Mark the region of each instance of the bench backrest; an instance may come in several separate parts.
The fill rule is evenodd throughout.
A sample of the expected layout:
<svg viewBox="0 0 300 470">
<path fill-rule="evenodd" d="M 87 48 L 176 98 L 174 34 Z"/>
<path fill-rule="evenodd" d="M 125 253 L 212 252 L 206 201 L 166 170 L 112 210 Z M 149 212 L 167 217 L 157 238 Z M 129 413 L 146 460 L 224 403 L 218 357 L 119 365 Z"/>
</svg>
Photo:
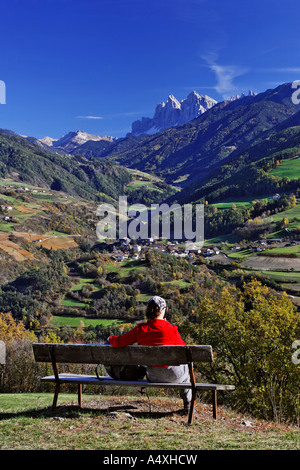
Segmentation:
<svg viewBox="0 0 300 470">
<path fill-rule="evenodd" d="M 145 365 L 149 366 L 166 365 L 175 365 L 184 364 L 190 362 L 213 362 L 212 346 L 208 345 L 172 346 L 167 345 L 161 346 L 149 346 L 133 345 L 122 348 L 114 348 L 110 345 L 88 344 L 67 344 L 33 343 L 33 349 L 36 362 L 46 362 L 88 364 L 121 365 Z"/>
</svg>

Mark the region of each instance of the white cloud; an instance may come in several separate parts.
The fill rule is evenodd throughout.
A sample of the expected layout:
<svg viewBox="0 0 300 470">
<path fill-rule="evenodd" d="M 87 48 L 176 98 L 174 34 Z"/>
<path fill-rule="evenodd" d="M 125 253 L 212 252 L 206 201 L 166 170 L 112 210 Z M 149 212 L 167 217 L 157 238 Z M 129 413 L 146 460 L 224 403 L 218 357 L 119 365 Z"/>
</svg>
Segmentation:
<svg viewBox="0 0 300 470">
<path fill-rule="evenodd" d="M 216 91 L 220 94 L 225 98 L 229 98 L 231 94 L 236 91 L 236 87 L 233 82 L 234 79 L 246 73 L 248 69 L 238 66 L 229 66 L 211 65 L 210 68 L 216 73 L 217 83 L 215 87 Z"/>
<path fill-rule="evenodd" d="M 234 83 L 234 79 L 248 72 L 248 68 L 236 65 L 219 65 L 217 62 L 218 57 L 216 52 L 211 52 L 205 55 L 202 55 L 202 59 L 206 62 L 208 67 L 214 72 L 217 80 L 217 82 L 214 88 L 224 99 L 228 99 L 235 93 L 239 91 Z"/>
<path fill-rule="evenodd" d="M 275 72 L 292 73 L 300 73 L 300 67 L 280 67 L 278 68 L 269 68 L 261 69 L 264 71 L 271 72 Z"/>
<path fill-rule="evenodd" d="M 76 118 L 81 119 L 92 119 L 99 120 L 104 119 L 103 117 L 99 116 L 76 116 Z"/>
<path fill-rule="evenodd" d="M 112 114 L 107 115 L 106 118 L 109 119 L 127 117 L 138 116 L 142 114 L 148 113 L 150 111 L 148 110 L 141 110 L 139 111 L 123 112 Z"/>
<path fill-rule="evenodd" d="M 143 111 L 139 111 L 123 112 L 101 116 L 97 116 L 87 115 L 76 116 L 76 119 L 86 119 L 97 120 L 110 119 L 128 117 L 137 116 L 142 114 L 143 113 L 149 112 L 149 110 L 145 110 Z"/>
</svg>

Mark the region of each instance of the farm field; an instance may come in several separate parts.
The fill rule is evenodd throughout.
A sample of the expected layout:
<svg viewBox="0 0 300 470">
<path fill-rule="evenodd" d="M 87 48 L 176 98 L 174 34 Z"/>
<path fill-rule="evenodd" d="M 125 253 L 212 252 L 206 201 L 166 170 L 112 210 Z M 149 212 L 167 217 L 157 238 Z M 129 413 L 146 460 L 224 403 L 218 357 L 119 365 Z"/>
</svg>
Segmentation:
<svg viewBox="0 0 300 470">
<path fill-rule="evenodd" d="M 121 278 L 127 277 L 133 272 L 140 271 L 145 268 L 146 264 L 146 262 L 139 260 L 134 260 L 132 261 L 128 260 L 130 261 L 112 262 L 108 262 L 104 264 L 105 268 L 106 269 L 108 273 L 113 272 L 119 274 Z"/>
<path fill-rule="evenodd" d="M 129 170 L 133 178 L 133 179 L 126 187 L 127 190 L 134 190 L 144 186 L 147 186 L 148 189 L 156 190 L 162 193 L 161 189 L 156 186 L 156 183 L 161 182 L 163 181 L 159 178 L 148 174 L 138 170 L 131 169 Z"/>
<path fill-rule="evenodd" d="M 286 246 L 278 248 L 273 248 L 264 252 L 266 256 L 267 255 L 273 253 L 277 254 L 286 255 L 295 255 L 298 257 L 300 257 L 300 243 L 299 245 L 291 246 Z"/>
<path fill-rule="evenodd" d="M 84 327 L 101 325 L 106 326 L 121 323 L 123 322 L 119 320 L 103 319 L 91 319 L 83 317 L 79 317 L 61 316 L 54 315 L 51 320 L 51 326 L 57 327 L 61 327 L 68 326 L 77 328 L 81 326 Z"/>
<path fill-rule="evenodd" d="M 61 305 L 66 307 L 70 307 L 83 308 L 87 306 L 89 304 L 81 302 L 71 298 L 67 296 L 61 301 Z"/>
<path fill-rule="evenodd" d="M 34 187 L 15 182 L 6 179 L 0 181 L 0 198 L 1 202 L 0 227 L 0 249 L 15 260 L 21 262 L 29 259 L 34 261 L 37 256 L 37 252 L 35 248 L 41 247 L 51 250 L 70 249 L 78 247 L 78 241 L 82 236 L 82 232 L 81 225 L 71 216 L 62 219 L 63 209 L 63 205 L 70 207 L 75 207 L 69 199 L 74 199 L 63 193 L 57 193 Z M 80 211 L 82 206 L 86 211 L 86 204 L 79 200 L 76 200 L 76 207 Z M 64 220 L 63 227 L 60 223 L 60 220 Z M 62 231 L 66 227 L 66 233 Z M 88 211 L 92 211 L 90 206 Z M 59 230 L 60 225 L 63 229 Z"/>
<path fill-rule="evenodd" d="M 249 268 L 266 271 L 288 271 L 292 270 L 296 271 L 300 271 L 300 259 L 275 257 L 261 256 L 253 256 L 241 264 L 241 268 Z"/>
<path fill-rule="evenodd" d="M 290 179 L 295 179 L 300 178 L 300 158 L 296 156 L 296 158 L 284 160 L 274 169 L 270 171 L 270 174 L 276 176 L 283 178 L 283 177 L 287 177 Z"/>
<path fill-rule="evenodd" d="M 300 272 L 290 272 L 266 270 L 262 270 L 261 273 L 273 279 L 278 281 L 295 282 L 300 282 Z"/>
<path fill-rule="evenodd" d="M 162 179 L 157 176 L 152 175 L 135 169 L 128 169 L 132 176 L 132 181 L 126 186 L 126 190 L 130 192 L 144 187 L 149 190 L 158 191 L 156 192 L 162 193 L 165 191 L 156 184 L 163 183 L 163 179 Z M 170 187 L 175 191 L 179 191 L 180 188 L 171 184 Z"/>
<path fill-rule="evenodd" d="M 284 218 L 288 218 L 289 222 L 289 227 L 295 227 L 299 225 L 300 223 L 300 203 L 298 202 L 294 207 L 285 211 L 281 212 L 278 213 L 271 216 L 271 219 L 275 222 L 281 221 Z"/>
<path fill-rule="evenodd" d="M 11 231 L 0 231 L 0 249 L 2 250 L 11 256 L 17 261 L 24 261 L 29 259 L 34 260 L 34 255 L 27 250 L 23 249 L 16 239 L 18 238 L 27 240 L 29 242 L 35 242 L 37 246 L 39 245 L 49 249 L 57 250 L 60 249 L 65 249 L 78 246 L 73 237 L 64 235 L 65 236 L 52 236 L 35 234 L 31 233 L 17 232 L 13 231 L 14 238 L 14 242 L 9 239 Z"/>
<path fill-rule="evenodd" d="M 18 243 L 14 242 L 9 239 L 9 232 L 0 232 L 0 249 L 2 250 L 11 256 L 17 261 L 33 260 L 34 258 L 33 254 L 26 250 L 21 247 Z"/>
<path fill-rule="evenodd" d="M 14 232 L 14 236 L 25 238 L 27 241 L 34 242 L 39 246 L 39 245 L 49 249 L 57 250 L 60 249 L 65 249 L 78 246 L 74 239 L 75 236 L 70 236 L 65 234 L 57 235 L 52 235 L 51 233 L 42 235 L 38 234 L 27 233 L 21 232 Z"/>
<path fill-rule="evenodd" d="M 249 207 L 251 206 L 253 201 L 266 199 L 270 201 L 272 200 L 272 195 L 268 194 L 269 195 L 262 196 L 256 197 L 258 198 L 252 197 L 245 197 L 229 198 L 225 199 L 221 202 L 211 204 L 215 207 L 219 209 L 226 209 L 230 208 L 234 205 L 237 207 L 244 206 Z"/>
</svg>

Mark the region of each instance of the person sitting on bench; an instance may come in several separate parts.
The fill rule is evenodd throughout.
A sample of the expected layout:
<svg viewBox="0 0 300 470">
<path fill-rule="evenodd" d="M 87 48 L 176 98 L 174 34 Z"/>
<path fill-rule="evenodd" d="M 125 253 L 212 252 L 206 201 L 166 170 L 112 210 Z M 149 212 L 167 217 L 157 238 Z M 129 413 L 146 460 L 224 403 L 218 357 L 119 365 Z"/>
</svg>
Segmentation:
<svg viewBox="0 0 300 470">
<path fill-rule="evenodd" d="M 177 326 L 173 325 L 164 318 L 167 306 L 165 301 L 162 297 L 154 296 L 148 300 L 146 312 L 147 323 L 140 323 L 128 332 L 120 336 L 112 335 L 108 338 L 109 343 L 114 347 L 119 348 L 127 346 L 135 343 L 146 346 L 167 345 L 185 345 L 184 341 L 181 337 L 178 331 Z M 149 382 L 158 382 L 165 383 L 172 382 L 181 383 L 190 382 L 190 376 L 187 363 L 176 366 L 147 366 L 146 371 L 146 377 Z M 180 389 L 180 395 L 183 400 L 185 413 L 189 411 L 192 392 L 190 389 Z"/>
</svg>

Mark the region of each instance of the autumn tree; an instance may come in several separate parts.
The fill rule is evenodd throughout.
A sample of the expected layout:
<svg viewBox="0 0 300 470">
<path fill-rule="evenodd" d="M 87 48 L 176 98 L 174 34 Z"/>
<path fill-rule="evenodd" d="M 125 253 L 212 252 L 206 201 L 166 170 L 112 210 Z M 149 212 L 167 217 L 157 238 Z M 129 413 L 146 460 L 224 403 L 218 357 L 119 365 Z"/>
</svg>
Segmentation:
<svg viewBox="0 0 300 470">
<path fill-rule="evenodd" d="M 32 349 L 32 342 L 37 340 L 34 333 L 27 331 L 24 326 L 23 322 L 15 320 L 10 313 L 0 313 L 0 340 L 5 341 L 6 351 L 6 363 L 1 372 L 0 388 L 1 392 L 25 392 L 32 391 L 36 383 L 37 378 L 36 369 L 36 365 L 33 360 Z"/>
<path fill-rule="evenodd" d="M 218 297 L 211 296 L 209 292 L 199 301 L 196 311 L 196 321 L 192 324 L 186 319 L 181 328 L 189 338 L 197 344 L 212 344 L 215 356 L 213 367 L 203 367 L 199 370 L 205 375 L 206 379 L 222 383 L 234 384 L 236 388 L 235 392 L 230 392 L 227 397 L 235 407 L 244 412 L 250 412 L 259 417 L 281 420 L 286 419 L 299 419 L 300 414 L 299 401 L 299 378 L 300 366 L 292 363 L 292 345 L 294 341 L 300 338 L 300 321 L 299 314 L 286 293 L 280 294 L 273 292 L 256 280 L 245 284 L 242 290 L 232 287 L 224 287 Z"/>
</svg>

